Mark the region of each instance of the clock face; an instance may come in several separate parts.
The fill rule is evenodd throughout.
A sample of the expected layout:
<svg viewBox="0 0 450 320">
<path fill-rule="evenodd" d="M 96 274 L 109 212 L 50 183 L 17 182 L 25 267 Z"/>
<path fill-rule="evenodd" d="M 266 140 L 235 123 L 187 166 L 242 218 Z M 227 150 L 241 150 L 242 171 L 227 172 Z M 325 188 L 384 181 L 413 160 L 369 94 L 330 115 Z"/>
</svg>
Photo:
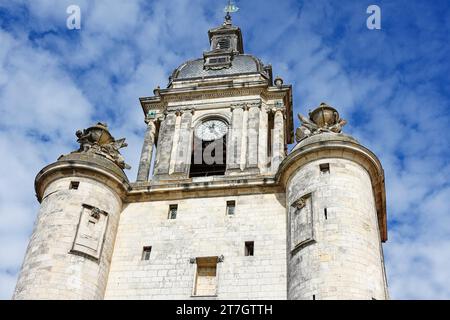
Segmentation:
<svg viewBox="0 0 450 320">
<path fill-rule="evenodd" d="M 205 141 L 209 141 L 216 140 L 221 138 L 227 133 L 228 127 L 226 123 L 220 120 L 207 120 L 199 125 L 196 129 L 195 131 L 195 135 L 199 138 Z"/>
</svg>

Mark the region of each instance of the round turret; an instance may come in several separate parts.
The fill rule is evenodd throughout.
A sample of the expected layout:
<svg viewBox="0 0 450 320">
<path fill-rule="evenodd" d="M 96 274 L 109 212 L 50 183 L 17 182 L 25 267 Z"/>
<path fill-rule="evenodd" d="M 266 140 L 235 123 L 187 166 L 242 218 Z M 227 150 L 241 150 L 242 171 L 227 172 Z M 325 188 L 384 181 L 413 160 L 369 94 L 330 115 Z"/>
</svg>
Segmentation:
<svg viewBox="0 0 450 320">
<path fill-rule="evenodd" d="M 279 180 L 286 188 L 288 269 L 288 299 L 384 299 L 388 298 L 381 242 L 387 241 L 384 178 L 382 166 L 374 154 L 351 137 L 340 132 L 346 121 L 341 119 L 335 109 L 324 104 L 310 113 L 309 119 L 299 115 L 303 125 L 297 131 L 298 143 L 282 163 L 278 175 Z"/>
<path fill-rule="evenodd" d="M 129 187 L 128 179 L 123 171 L 127 166 L 118 150 L 126 145 L 124 139 L 116 140 L 112 137 L 105 124 L 100 123 L 96 125 L 76 133 L 81 149 L 61 157 L 56 162 L 45 167 L 38 174 L 35 181 L 36 195 L 41 204 L 38 217 L 26 254 L 13 299 L 102 299 L 104 295 L 123 198 Z"/>
</svg>

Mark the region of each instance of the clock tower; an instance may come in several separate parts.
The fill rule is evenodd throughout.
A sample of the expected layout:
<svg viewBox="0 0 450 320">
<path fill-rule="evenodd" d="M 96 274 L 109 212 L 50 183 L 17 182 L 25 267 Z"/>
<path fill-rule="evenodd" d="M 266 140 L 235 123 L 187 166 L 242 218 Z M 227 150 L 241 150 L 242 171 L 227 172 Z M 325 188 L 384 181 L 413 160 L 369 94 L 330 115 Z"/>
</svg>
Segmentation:
<svg viewBox="0 0 450 320">
<path fill-rule="evenodd" d="M 154 160 L 154 168 L 151 182 L 157 182 L 209 177 L 214 180 L 227 179 L 228 176 L 248 176 L 252 178 L 274 175 L 286 154 L 286 146 L 293 141 L 292 94 L 290 85 L 284 85 L 281 78 L 273 79 L 271 66 L 263 64 L 257 57 L 244 53 L 241 30 L 232 24 L 229 15 L 223 25 L 208 31 L 210 50 L 203 53 L 203 58 L 187 61 L 177 68 L 170 77 L 167 89 L 155 89 L 154 96 L 140 99 L 148 127 L 142 153 L 137 182 L 149 182 L 150 168 Z M 152 152 L 157 144 L 157 151 Z"/>
<path fill-rule="evenodd" d="M 80 148 L 41 170 L 35 180 L 36 193 L 41 207 L 14 295 L 16 299 L 382 299 L 388 298 L 382 243 L 387 239 L 384 173 L 378 158 L 354 138 L 341 132 L 345 122 L 334 107 L 322 103 L 306 116 L 299 115 L 301 126 L 294 131 L 292 88 L 279 77 L 273 77 L 272 67 L 251 54 L 245 54 L 241 29 L 233 24 L 228 13 L 223 24 L 208 31 L 210 48 L 198 58 L 184 62 L 173 71 L 166 88 L 155 88 L 152 96 L 139 98 L 146 126 L 136 181 L 130 182 L 123 169 L 129 168 L 118 150 L 126 146 L 125 139 L 114 139 L 105 123 L 100 123 L 77 133 Z M 287 145 L 295 143 L 290 152 Z M 229 12 L 236 8 L 229 4 Z"/>
</svg>

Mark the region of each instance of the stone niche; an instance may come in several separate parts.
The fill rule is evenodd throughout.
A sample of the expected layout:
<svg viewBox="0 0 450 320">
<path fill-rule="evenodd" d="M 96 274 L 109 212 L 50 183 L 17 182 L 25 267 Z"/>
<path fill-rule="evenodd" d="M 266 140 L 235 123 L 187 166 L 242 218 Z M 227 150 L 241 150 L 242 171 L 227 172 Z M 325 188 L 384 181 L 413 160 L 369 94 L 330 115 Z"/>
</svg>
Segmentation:
<svg viewBox="0 0 450 320">
<path fill-rule="evenodd" d="M 108 213 L 95 207 L 86 204 L 82 204 L 82 208 L 77 229 L 72 248 L 70 252 L 77 254 L 86 255 L 97 260 L 100 258 L 102 250 L 108 219 Z"/>
<path fill-rule="evenodd" d="M 312 193 L 304 195 L 293 202 L 290 207 L 290 248 L 292 252 L 314 241 L 313 214 L 313 200 Z"/>
</svg>

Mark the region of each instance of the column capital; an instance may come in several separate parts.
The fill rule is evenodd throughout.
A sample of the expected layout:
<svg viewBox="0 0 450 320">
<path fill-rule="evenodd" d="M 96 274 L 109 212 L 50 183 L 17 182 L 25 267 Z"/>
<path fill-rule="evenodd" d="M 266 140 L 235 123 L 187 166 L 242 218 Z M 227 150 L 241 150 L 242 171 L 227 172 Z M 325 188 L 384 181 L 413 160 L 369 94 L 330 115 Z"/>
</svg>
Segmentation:
<svg viewBox="0 0 450 320">
<path fill-rule="evenodd" d="M 177 108 L 174 112 L 177 117 L 180 116 L 181 116 L 182 112 L 182 109 L 181 108 Z"/>
<path fill-rule="evenodd" d="M 146 119 L 144 120 L 147 125 L 149 126 L 154 125 L 152 126 L 156 125 L 156 122 L 160 121 L 162 116 L 163 115 L 160 115 L 152 118 L 146 117 Z"/>
<path fill-rule="evenodd" d="M 251 108 L 260 108 L 262 104 L 260 103 L 262 102 L 243 102 L 239 103 L 231 104 L 230 109 L 231 107 L 231 111 L 233 111 L 236 109 L 242 109 L 247 111 L 248 110 Z"/>
<path fill-rule="evenodd" d="M 160 113 L 162 114 L 158 114 L 154 119 L 150 119 L 148 120 L 153 120 L 153 122 L 157 123 L 161 123 L 163 120 L 164 122 L 164 120 L 166 116 L 164 113 Z M 147 120 L 146 123 L 148 123 Z"/>
<path fill-rule="evenodd" d="M 269 113 L 271 112 L 270 107 L 261 104 L 261 108 L 260 106 L 261 112 Z"/>
<path fill-rule="evenodd" d="M 236 104 L 231 104 L 230 108 L 232 112 L 236 110 L 242 109 L 244 108 L 244 104 L 242 103 L 238 103 Z"/>
<path fill-rule="evenodd" d="M 285 111 L 285 109 L 283 108 L 276 107 L 272 107 L 271 109 L 270 107 L 270 112 L 274 114 L 280 113 L 284 115 Z"/>
<path fill-rule="evenodd" d="M 173 109 L 171 110 L 165 110 L 164 113 L 164 117 L 166 118 L 171 115 L 175 115 L 176 116 L 179 111 L 177 110 L 179 109 Z"/>
<path fill-rule="evenodd" d="M 195 112 L 195 108 L 184 108 L 182 109 L 181 110 L 181 114 L 189 113 L 194 114 Z"/>
<path fill-rule="evenodd" d="M 179 116 L 187 112 L 194 114 L 195 108 L 193 107 L 183 106 L 180 106 L 176 107 L 172 107 L 168 108 L 165 112 L 166 116 L 168 114 L 174 114 L 178 116 Z"/>
<path fill-rule="evenodd" d="M 247 103 L 247 107 L 248 109 L 257 108 L 261 108 L 262 104 L 259 102 L 250 102 L 252 103 Z"/>
</svg>

